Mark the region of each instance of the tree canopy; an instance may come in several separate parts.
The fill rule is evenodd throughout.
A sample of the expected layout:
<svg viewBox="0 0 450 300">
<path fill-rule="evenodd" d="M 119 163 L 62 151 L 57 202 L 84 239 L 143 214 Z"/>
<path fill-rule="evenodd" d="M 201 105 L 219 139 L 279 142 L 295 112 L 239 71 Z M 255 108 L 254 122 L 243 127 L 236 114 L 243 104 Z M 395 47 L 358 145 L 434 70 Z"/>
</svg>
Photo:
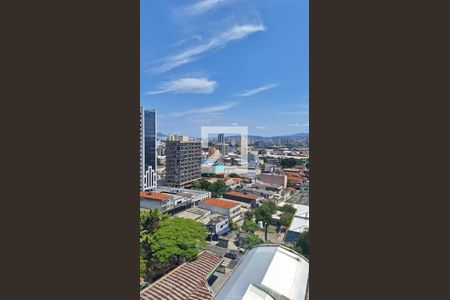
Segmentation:
<svg viewBox="0 0 450 300">
<path fill-rule="evenodd" d="M 284 158 L 280 159 L 280 165 L 284 168 L 290 168 L 294 167 L 298 165 L 304 165 L 304 161 L 300 159 L 296 159 L 292 157 L 288 158 Z"/>
<path fill-rule="evenodd" d="M 213 183 L 211 183 L 206 180 L 203 179 L 193 182 L 192 187 L 197 190 L 203 190 L 211 192 L 211 196 L 215 198 L 220 197 L 222 197 L 223 194 L 227 189 L 225 182 L 223 180 L 219 180 Z"/>
<path fill-rule="evenodd" d="M 290 213 L 295 214 L 296 210 L 292 205 L 288 204 L 285 205 L 277 209 L 280 211 L 285 212 L 286 212 Z"/>
<path fill-rule="evenodd" d="M 291 223 L 293 218 L 294 214 L 290 212 L 283 212 L 280 218 L 280 221 L 281 225 L 286 227 L 290 226 Z"/>
<path fill-rule="evenodd" d="M 258 230 L 258 227 L 256 223 L 251 219 L 245 218 L 242 226 L 242 230 L 249 233 L 253 233 Z"/>
<path fill-rule="evenodd" d="M 264 223 L 268 223 L 270 222 L 272 218 L 272 214 L 273 214 L 277 211 L 277 207 L 275 203 L 274 202 L 269 200 L 264 202 L 256 209 L 255 214 L 256 221 L 263 221 Z"/>
<path fill-rule="evenodd" d="M 255 214 L 256 221 L 263 221 L 263 223 L 268 223 L 270 222 L 272 218 L 272 214 L 267 206 L 261 206 L 256 209 Z"/>
<path fill-rule="evenodd" d="M 161 213 L 158 209 L 146 209 L 140 211 L 140 239 L 141 253 L 146 257 L 148 257 L 150 249 L 150 236 L 156 229 L 162 221 L 167 219 L 169 215 Z"/>
<path fill-rule="evenodd" d="M 240 178 L 240 175 L 239 175 L 235 173 L 232 173 L 228 175 L 230 178 Z"/>
<path fill-rule="evenodd" d="M 245 238 L 245 242 L 247 243 L 248 248 L 250 248 L 254 246 L 259 244 L 263 244 L 265 242 L 260 237 L 254 234 L 251 234 Z"/>
<path fill-rule="evenodd" d="M 300 233 L 299 237 L 296 243 L 296 245 L 294 249 L 298 252 L 306 256 L 309 256 L 310 250 L 310 235 L 309 230 L 307 230 L 301 233 Z"/>
<path fill-rule="evenodd" d="M 150 243 L 153 257 L 162 263 L 172 261 L 177 264 L 181 263 L 184 259 L 191 260 L 198 256 L 199 248 L 206 246 L 206 228 L 200 223 L 194 220 L 183 218 L 170 218 L 161 222 L 158 228 L 150 238 Z"/>
<path fill-rule="evenodd" d="M 157 229 L 160 223 L 168 218 L 168 215 L 162 213 L 156 209 L 146 209 L 140 211 L 140 276 L 143 278 L 147 277 L 148 266 L 148 262 L 151 257 L 150 237 L 153 232 Z"/>
</svg>

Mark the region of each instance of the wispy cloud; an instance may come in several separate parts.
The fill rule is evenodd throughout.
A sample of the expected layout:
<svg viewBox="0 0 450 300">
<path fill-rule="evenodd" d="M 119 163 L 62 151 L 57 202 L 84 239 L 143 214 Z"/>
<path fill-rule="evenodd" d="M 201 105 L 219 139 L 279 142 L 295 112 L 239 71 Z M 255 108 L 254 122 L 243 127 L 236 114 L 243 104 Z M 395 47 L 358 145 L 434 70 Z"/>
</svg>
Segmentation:
<svg viewBox="0 0 450 300">
<path fill-rule="evenodd" d="M 301 111 L 278 111 L 272 112 L 270 113 L 274 113 L 278 115 L 291 116 L 305 116 L 309 115 L 309 111 L 307 110 L 303 110 Z"/>
<path fill-rule="evenodd" d="M 193 4 L 186 7 L 182 9 L 182 12 L 189 15 L 199 15 L 218 7 L 222 5 L 227 4 L 233 1 L 234 0 L 200 0 L 202 1 L 197 1 Z"/>
<path fill-rule="evenodd" d="M 254 128 L 262 130 L 268 128 L 265 126 L 257 126 Z"/>
<path fill-rule="evenodd" d="M 293 127 L 307 129 L 309 128 L 309 121 L 308 121 L 304 123 L 292 123 L 288 124 L 288 126 Z"/>
<path fill-rule="evenodd" d="M 220 112 L 227 110 L 237 105 L 237 103 L 235 102 L 231 102 L 229 103 L 225 103 L 220 105 L 212 106 L 201 108 L 189 110 L 182 112 L 175 112 L 170 114 L 175 117 L 179 117 L 184 115 L 195 114 L 210 114 L 214 116 L 218 116 Z"/>
<path fill-rule="evenodd" d="M 168 57 L 163 60 L 164 62 L 159 66 L 150 70 L 150 72 L 157 73 L 162 73 L 177 67 L 188 63 L 199 58 L 200 55 L 210 50 L 225 46 L 229 42 L 242 39 L 253 33 L 267 30 L 263 24 L 244 24 L 242 25 L 237 25 L 233 26 L 227 30 L 219 33 L 212 37 L 206 42 L 191 48 L 185 50 L 177 54 Z"/>
<path fill-rule="evenodd" d="M 209 94 L 213 93 L 217 85 L 217 82 L 209 79 L 205 77 L 200 78 L 186 77 L 187 78 L 182 78 L 163 83 L 159 86 L 157 90 L 146 93 L 146 95 L 153 95 L 167 93 L 188 93 L 205 94 Z"/>
<path fill-rule="evenodd" d="M 273 88 L 279 85 L 274 83 L 273 83 L 271 84 L 267 84 L 263 86 L 253 89 L 244 91 L 236 94 L 236 96 L 242 97 L 246 97 L 254 95 L 262 92 Z"/>
</svg>

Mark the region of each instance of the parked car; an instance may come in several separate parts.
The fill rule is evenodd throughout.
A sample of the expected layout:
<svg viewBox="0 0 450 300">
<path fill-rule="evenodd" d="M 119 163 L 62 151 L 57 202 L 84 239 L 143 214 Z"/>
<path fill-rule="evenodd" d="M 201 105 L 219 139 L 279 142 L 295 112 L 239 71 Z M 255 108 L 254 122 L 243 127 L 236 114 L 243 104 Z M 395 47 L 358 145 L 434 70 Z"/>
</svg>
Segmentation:
<svg viewBox="0 0 450 300">
<path fill-rule="evenodd" d="M 231 259 L 236 259 L 237 256 L 236 253 L 230 252 L 226 252 L 224 256 Z"/>
</svg>

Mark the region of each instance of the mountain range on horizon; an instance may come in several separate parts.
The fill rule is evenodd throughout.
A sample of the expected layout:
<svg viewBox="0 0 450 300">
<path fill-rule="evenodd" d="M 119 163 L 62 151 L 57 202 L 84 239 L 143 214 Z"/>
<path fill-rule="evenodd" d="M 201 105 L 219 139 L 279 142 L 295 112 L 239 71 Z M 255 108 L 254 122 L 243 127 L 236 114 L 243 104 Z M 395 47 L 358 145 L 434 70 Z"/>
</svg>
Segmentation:
<svg viewBox="0 0 450 300">
<path fill-rule="evenodd" d="M 309 136 L 309 133 L 297 133 L 293 134 L 280 136 L 265 136 L 249 135 L 248 138 L 259 139 L 277 139 L 296 138 L 305 138 Z M 163 134 L 165 133 L 158 132 L 157 135 L 158 138 L 164 138 L 168 136 L 168 134 Z M 239 136 L 237 135 L 233 135 L 235 136 L 225 136 L 228 137 L 235 138 Z"/>
</svg>

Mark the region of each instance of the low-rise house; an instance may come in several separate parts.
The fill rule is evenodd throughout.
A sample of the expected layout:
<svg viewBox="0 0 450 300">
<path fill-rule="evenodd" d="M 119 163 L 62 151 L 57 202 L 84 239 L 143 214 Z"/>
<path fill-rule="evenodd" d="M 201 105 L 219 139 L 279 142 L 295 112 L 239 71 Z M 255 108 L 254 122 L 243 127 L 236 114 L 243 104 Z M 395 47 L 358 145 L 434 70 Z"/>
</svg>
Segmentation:
<svg viewBox="0 0 450 300">
<path fill-rule="evenodd" d="M 220 266 L 224 260 L 224 259 L 208 251 L 202 251 L 195 260 L 184 263 L 155 282 L 140 292 L 140 300 L 152 300 L 156 299 L 161 300 L 171 300 L 175 299 L 180 300 L 212 300 L 214 295 L 207 281 Z"/>
<path fill-rule="evenodd" d="M 203 200 L 211 197 L 211 192 L 207 191 L 190 189 L 181 188 L 177 188 L 162 186 L 158 186 L 157 191 L 166 194 L 175 195 L 185 197 L 185 198 L 190 200 L 192 204 L 196 204 Z"/>
<path fill-rule="evenodd" d="M 241 183 L 242 179 L 240 178 L 233 178 L 226 176 L 223 179 L 225 183 L 226 186 L 232 189 L 236 189 L 238 187 L 242 186 Z"/>
<path fill-rule="evenodd" d="M 141 208 L 152 209 L 157 209 L 163 212 L 167 212 L 169 210 L 173 208 L 173 196 L 161 193 L 155 192 L 147 192 L 141 191 L 140 194 L 140 206 Z"/>
<path fill-rule="evenodd" d="M 301 233 L 309 229 L 309 206 L 305 205 L 298 205 L 298 206 L 288 230 L 285 236 L 284 241 L 288 243 L 294 243 L 297 241 L 300 234 Z"/>
<path fill-rule="evenodd" d="M 197 220 L 199 222 L 205 225 L 208 229 L 209 236 L 210 236 L 212 240 L 216 240 L 219 236 L 221 236 L 227 233 L 231 230 L 229 227 L 229 221 L 228 217 L 225 216 L 217 213 L 212 213 L 214 214 L 209 214 Z"/>
<path fill-rule="evenodd" d="M 254 188 L 246 187 L 242 189 L 242 193 L 243 192 L 267 199 L 273 199 L 276 195 L 277 194 L 273 191 L 269 191 L 264 189 Z"/>
<path fill-rule="evenodd" d="M 287 176 L 283 174 L 263 173 L 261 173 L 259 178 L 261 182 L 266 183 L 272 185 L 278 186 L 282 186 L 284 188 L 288 187 L 287 186 Z"/>
<path fill-rule="evenodd" d="M 213 198 L 209 198 L 199 203 L 198 207 L 204 209 L 223 215 L 227 217 L 234 222 L 241 220 L 241 204 L 233 202 L 222 199 Z"/>
<path fill-rule="evenodd" d="M 216 240 L 220 236 L 225 234 L 231 230 L 229 227 L 229 218 L 221 214 L 213 213 L 209 210 L 198 207 L 192 207 L 176 214 L 176 217 L 180 217 L 195 220 L 205 225 L 208 229 L 209 236 L 212 240 Z"/>
<path fill-rule="evenodd" d="M 261 198 L 262 197 L 260 197 L 253 195 L 245 194 L 237 192 L 227 192 L 223 194 L 223 198 L 228 199 L 234 200 L 242 202 L 249 204 L 254 208 L 257 207 Z"/>
</svg>

